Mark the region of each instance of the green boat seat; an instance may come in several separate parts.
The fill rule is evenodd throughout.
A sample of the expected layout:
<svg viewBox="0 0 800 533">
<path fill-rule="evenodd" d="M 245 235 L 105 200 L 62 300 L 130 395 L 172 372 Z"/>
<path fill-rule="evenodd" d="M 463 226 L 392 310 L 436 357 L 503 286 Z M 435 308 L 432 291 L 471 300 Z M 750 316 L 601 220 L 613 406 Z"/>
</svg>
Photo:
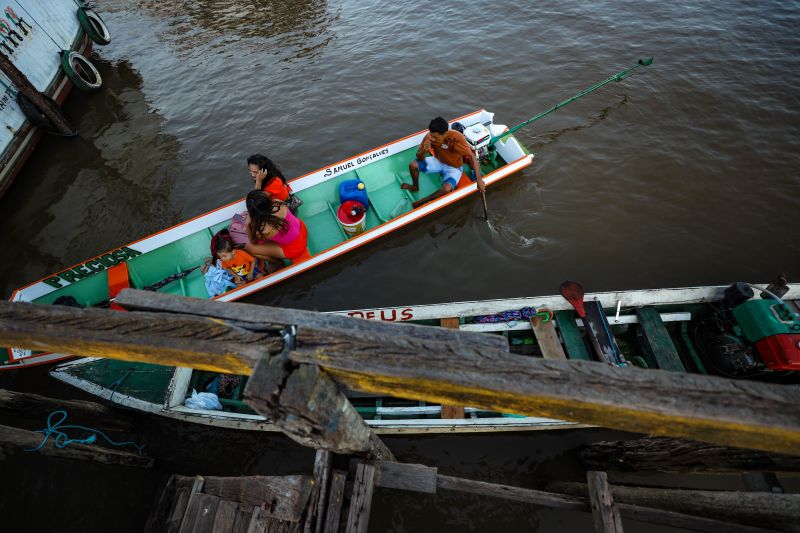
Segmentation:
<svg viewBox="0 0 800 533">
<path fill-rule="evenodd" d="M 566 349 L 568 358 L 582 360 L 591 360 L 590 356 L 583 338 L 579 330 L 575 321 L 575 313 L 569 309 L 555 312 L 555 318 L 558 325 L 562 341 Z"/>
<path fill-rule="evenodd" d="M 141 288 L 162 280 L 182 270 L 202 264 L 210 255 L 210 248 L 211 234 L 206 228 L 175 242 L 171 243 L 132 259 L 128 261 L 128 270 L 134 287 Z"/>
<path fill-rule="evenodd" d="M 109 299 L 108 275 L 106 271 L 101 272 L 70 284 L 53 292 L 33 300 L 35 303 L 46 304 L 51 304 L 60 297 L 65 296 L 72 296 L 81 305 L 85 307 L 94 306 Z"/>
<path fill-rule="evenodd" d="M 655 362 L 660 369 L 681 372 L 686 371 L 669 333 L 658 311 L 654 307 L 647 306 L 636 309 L 636 313 L 641 327 L 637 330 L 637 336 L 644 355 L 648 362 Z"/>
</svg>

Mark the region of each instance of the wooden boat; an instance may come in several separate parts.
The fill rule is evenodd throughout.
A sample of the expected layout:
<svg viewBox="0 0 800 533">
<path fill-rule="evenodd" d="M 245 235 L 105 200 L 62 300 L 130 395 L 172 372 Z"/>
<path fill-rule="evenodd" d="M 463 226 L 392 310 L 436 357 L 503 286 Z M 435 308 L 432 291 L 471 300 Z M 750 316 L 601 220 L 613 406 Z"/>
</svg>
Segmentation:
<svg viewBox="0 0 800 533">
<path fill-rule="evenodd" d="M 450 193 L 415 209 L 410 202 L 428 195 L 442 186 L 438 174 L 420 173 L 419 191 L 414 193 L 399 188 L 402 182 L 410 183 L 408 167 L 427 129 L 290 180 L 294 194 L 303 200 L 297 215 L 307 224 L 310 257 L 292 264 L 265 277 L 236 288 L 217 297 L 224 301 L 233 301 L 256 293 L 382 237 L 476 192 L 476 185 L 464 175 L 458 187 Z M 233 215 L 246 210 L 242 199 L 145 238 L 115 249 L 61 271 L 15 291 L 10 300 L 50 304 L 63 297 L 73 297 L 81 307 L 107 306 L 115 294 L 124 287 L 149 288 L 163 292 L 201 298 L 209 298 L 200 267 L 209 256 L 210 238 L 220 229 L 228 227 Z M 495 142 L 496 157 L 481 162 L 485 185 L 490 186 L 532 163 L 534 156 L 511 134 Z M 336 211 L 339 205 L 339 183 L 359 178 L 366 185 L 369 207 L 366 213 L 366 231 L 354 236 L 349 235 L 337 220 Z M 61 354 L 44 354 L 23 350 L 0 350 L 0 370 L 50 362 L 72 356 Z M 482 143 L 507 131 L 507 126 L 494 123 L 494 113 L 480 110 L 455 120 L 468 129 L 483 132 Z"/>
<path fill-rule="evenodd" d="M 626 363 L 681 372 L 719 374 L 740 378 L 796 381 L 800 364 L 800 322 L 798 318 L 800 289 L 790 288 L 782 304 L 774 300 L 739 296 L 747 287 L 710 286 L 685 288 L 607 292 L 586 295 L 585 305 L 601 310 L 615 345 Z M 511 352 L 537 357 L 600 360 L 602 356 L 591 341 L 594 317 L 579 318 L 564 296 L 552 296 L 340 311 L 334 313 L 369 320 L 406 322 L 436 326 L 444 324 L 464 330 L 505 335 Z M 200 391 L 216 374 L 207 372 L 109 360 L 87 359 L 60 365 L 51 372 L 54 377 L 120 405 L 183 420 L 218 426 L 270 431 L 269 422 L 256 414 L 241 401 L 243 379 L 229 399 L 220 399 L 225 411 L 191 410 L 183 404 L 193 389 Z M 350 394 L 352 402 L 377 433 L 491 432 L 566 429 L 582 426 L 566 421 L 465 408 L 463 418 L 442 418 L 442 406 L 401 399 Z"/>
<path fill-rule="evenodd" d="M 102 82 L 99 73 L 84 56 L 91 51 L 93 43 L 107 44 L 111 38 L 98 14 L 83 6 L 78 6 L 74 0 L 52 0 L 45 2 L 18 0 L 5 3 L 0 9 L 0 45 L 3 56 L 0 77 L 3 93 L 0 97 L 0 120 L 4 127 L 0 128 L 0 197 L 6 191 L 46 130 L 54 129 L 46 116 L 32 102 L 27 89 L 20 85 L 30 84 L 29 90 L 40 93 L 58 104 L 63 102 L 74 85 L 83 90 L 96 90 Z"/>
</svg>

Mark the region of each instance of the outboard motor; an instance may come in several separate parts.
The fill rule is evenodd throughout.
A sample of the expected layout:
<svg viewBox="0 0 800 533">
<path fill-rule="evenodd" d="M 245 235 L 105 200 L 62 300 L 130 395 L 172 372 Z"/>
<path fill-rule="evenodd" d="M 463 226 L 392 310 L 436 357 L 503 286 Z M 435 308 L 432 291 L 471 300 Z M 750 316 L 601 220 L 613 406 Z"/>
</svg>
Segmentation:
<svg viewBox="0 0 800 533">
<path fill-rule="evenodd" d="M 477 123 L 464 129 L 463 133 L 467 141 L 475 154 L 476 158 L 484 164 L 490 157 L 489 150 L 489 145 L 492 135 L 487 127 L 480 123 Z M 454 124 L 452 129 L 456 129 Z"/>
</svg>

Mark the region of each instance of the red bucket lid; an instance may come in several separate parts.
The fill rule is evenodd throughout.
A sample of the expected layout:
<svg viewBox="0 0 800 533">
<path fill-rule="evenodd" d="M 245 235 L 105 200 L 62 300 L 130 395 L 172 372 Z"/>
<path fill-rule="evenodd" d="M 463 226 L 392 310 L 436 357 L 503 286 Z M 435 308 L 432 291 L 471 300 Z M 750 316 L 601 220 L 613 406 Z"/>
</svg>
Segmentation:
<svg viewBox="0 0 800 533">
<path fill-rule="evenodd" d="M 354 200 L 348 200 L 343 202 L 338 209 L 337 215 L 340 221 L 349 224 L 357 223 L 364 218 L 365 214 L 363 204 Z M 356 207 L 358 207 L 359 214 L 355 217 L 352 216 L 351 211 Z"/>
</svg>

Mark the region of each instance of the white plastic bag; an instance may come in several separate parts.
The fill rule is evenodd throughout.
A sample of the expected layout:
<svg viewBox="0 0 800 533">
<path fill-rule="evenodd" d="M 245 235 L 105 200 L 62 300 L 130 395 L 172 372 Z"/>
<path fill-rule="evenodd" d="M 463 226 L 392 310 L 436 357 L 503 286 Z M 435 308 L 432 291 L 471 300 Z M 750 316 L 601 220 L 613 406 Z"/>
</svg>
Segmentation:
<svg viewBox="0 0 800 533">
<path fill-rule="evenodd" d="M 214 410 L 224 410 L 218 399 L 217 394 L 206 392 L 197 393 L 193 388 L 191 397 L 187 398 L 185 401 L 185 405 L 191 409 Z"/>
</svg>

